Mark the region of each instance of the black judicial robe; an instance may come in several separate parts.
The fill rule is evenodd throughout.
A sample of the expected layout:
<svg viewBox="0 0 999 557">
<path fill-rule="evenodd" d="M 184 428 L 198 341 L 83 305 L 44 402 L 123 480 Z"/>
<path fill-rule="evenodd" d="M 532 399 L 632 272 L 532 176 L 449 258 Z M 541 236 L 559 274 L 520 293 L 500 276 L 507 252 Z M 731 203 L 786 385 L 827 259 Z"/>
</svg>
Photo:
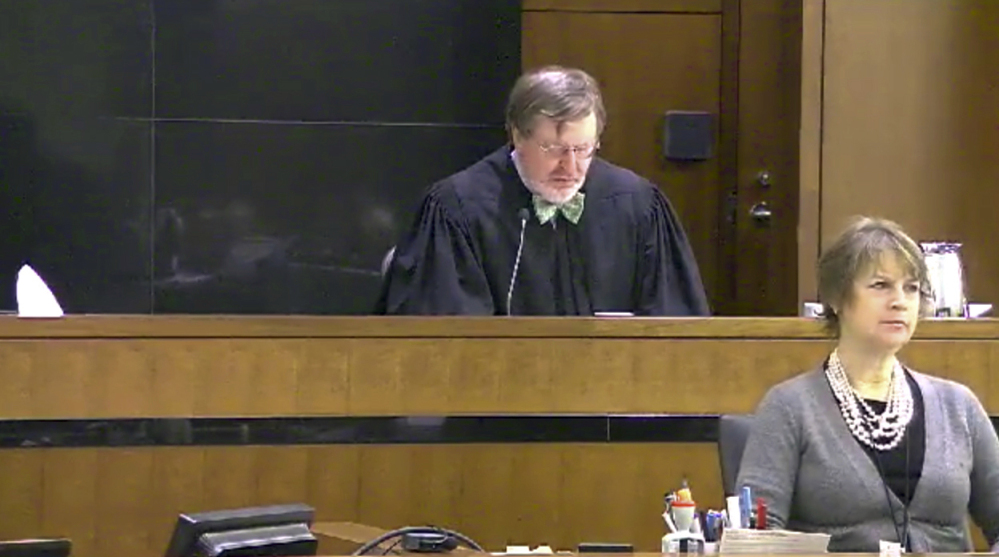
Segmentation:
<svg viewBox="0 0 999 557">
<path fill-rule="evenodd" d="M 709 309 L 699 270 L 685 234 L 669 201 L 654 184 L 630 171 L 594 157 L 582 190 L 586 195 L 584 212 L 576 225 L 560 214 L 542 226 L 533 211 L 532 195 L 521 180 L 511 158 L 512 145 L 507 145 L 466 169 L 432 185 L 411 228 L 396 247 L 375 312 L 383 315 L 591 315 L 597 312 L 631 312 L 637 315 L 670 316 L 709 316 Z M 513 273 L 521 233 L 522 215 L 528 215 L 517 277 Z M 512 279 L 514 286 L 508 312 L 507 298 Z"/>
</svg>

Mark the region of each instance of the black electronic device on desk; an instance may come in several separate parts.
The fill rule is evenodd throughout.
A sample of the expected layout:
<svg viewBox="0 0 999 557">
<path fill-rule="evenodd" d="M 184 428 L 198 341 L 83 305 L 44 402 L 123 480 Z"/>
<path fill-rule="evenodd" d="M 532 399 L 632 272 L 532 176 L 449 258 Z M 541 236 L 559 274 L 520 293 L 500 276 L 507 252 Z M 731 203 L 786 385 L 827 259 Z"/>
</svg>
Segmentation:
<svg viewBox="0 0 999 557">
<path fill-rule="evenodd" d="M 388 543 L 387 547 L 380 552 L 383 556 L 401 545 L 402 550 L 411 553 L 444 553 L 454 551 L 462 543 L 472 550 L 478 552 L 486 552 L 477 542 L 458 532 L 444 528 L 433 526 L 413 526 L 396 529 L 385 533 L 359 547 L 352 555 L 358 556 L 365 555 L 382 545 Z"/>
<path fill-rule="evenodd" d="M 317 555 L 318 541 L 310 529 L 314 516 L 314 508 L 300 504 L 291 504 L 204 512 L 191 514 L 180 514 L 165 557 L 292 557 Z"/>
<path fill-rule="evenodd" d="M 586 542 L 578 544 L 577 553 L 633 553 L 634 549 L 632 544 L 622 543 L 603 543 Z"/>
<path fill-rule="evenodd" d="M 0 557 L 69 557 L 71 553 L 71 540 L 63 538 L 53 538 L 51 539 L 26 539 L 20 540 L 0 541 Z"/>
</svg>

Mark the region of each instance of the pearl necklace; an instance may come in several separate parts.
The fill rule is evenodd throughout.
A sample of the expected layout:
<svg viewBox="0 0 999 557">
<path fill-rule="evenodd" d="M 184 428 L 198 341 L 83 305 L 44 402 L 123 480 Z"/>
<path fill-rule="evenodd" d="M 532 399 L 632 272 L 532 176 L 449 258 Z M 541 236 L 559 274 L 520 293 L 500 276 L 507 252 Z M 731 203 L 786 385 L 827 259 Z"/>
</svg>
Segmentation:
<svg viewBox="0 0 999 557">
<path fill-rule="evenodd" d="M 857 395 L 850 383 L 836 351 L 831 354 L 825 373 L 830 385 L 839 404 L 842 415 L 852 434 L 862 443 L 876 450 L 883 451 L 891 450 L 898 446 L 904 437 L 906 428 L 912 417 L 914 408 L 913 397 L 901 365 L 896 361 L 893 366 L 891 382 L 885 411 L 877 415 L 866 402 Z"/>
</svg>

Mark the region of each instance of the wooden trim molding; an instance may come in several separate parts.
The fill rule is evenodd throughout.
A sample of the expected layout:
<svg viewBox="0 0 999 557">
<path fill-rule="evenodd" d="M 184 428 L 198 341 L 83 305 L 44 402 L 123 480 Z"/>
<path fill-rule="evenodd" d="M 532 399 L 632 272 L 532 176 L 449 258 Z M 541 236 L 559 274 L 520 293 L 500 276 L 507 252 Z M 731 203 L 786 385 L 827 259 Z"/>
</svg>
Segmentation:
<svg viewBox="0 0 999 557">
<path fill-rule="evenodd" d="M 722 0 L 523 0 L 522 11 L 561 11 L 584 12 L 613 12 L 676 13 L 720 13 L 722 9 Z"/>
<path fill-rule="evenodd" d="M 824 52 L 825 0 L 803 0 L 802 43 L 800 152 L 798 254 L 798 298 L 799 308 L 804 302 L 817 300 L 817 280 L 815 268 L 820 252 L 821 234 L 821 186 Z"/>
<path fill-rule="evenodd" d="M 167 316 L 83 315 L 52 319 L 0 318 L 0 339 L 97 338 L 223 338 L 227 339 L 278 338 L 308 339 L 315 338 L 655 338 L 703 339 L 828 339 L 819 321 L 806 318 L 764 317 L 653 318 L 477 317 L 383 317 L 269 316 Z M 999 338 L 999 319 L 927 319 L 920 324 L 914 338 L 940 340 L 953 339 L 958 340 Z"/>
</svg>

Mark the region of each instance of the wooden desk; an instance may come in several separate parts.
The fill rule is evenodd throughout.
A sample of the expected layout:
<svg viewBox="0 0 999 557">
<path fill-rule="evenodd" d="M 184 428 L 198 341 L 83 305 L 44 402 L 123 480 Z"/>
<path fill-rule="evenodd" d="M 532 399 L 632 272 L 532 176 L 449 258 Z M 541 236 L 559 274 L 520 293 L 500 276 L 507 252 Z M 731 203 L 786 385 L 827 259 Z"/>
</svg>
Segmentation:
<svg viewBox="0 0 999 557">
<path fill-rule="evenodd" d="M 0 318 L 0 376 L 7 388 L 0 390 L 0 408 L 6 416 L 22 418 L 106 418 L 175 416 L 442 415 L 497 413 L 677 413 L 710 414 L 751 411 L 769 385 L 817 364 L 831 346 L 817 324 L 809 320 L 776 318 L 646 319 L 473 318 L 151 317 L 84 316 L 55 321 Z M 993 413 L 999 413 L 999 396 L 988 372 L 999 367 L 999 321 L 926 321 L 904 355 L 911 366 L 967 383 Z"/>
<path fill-rule="evenodd" d="M 9 420 L 69 420 L 58 427 L 112 425 L 124 418 L 175 418 L 182 426 L 188 418 L 319 417 L 557 415 L 653 414 L 664 419 L 711 419 L 719 413 L 751 411 L 768 386 L 818 363 L 831 346 L 816 323 L 801 319 L 659 319 L 203 317 L 74 316 L 52 322 L 0 318 L 0 410 L 8 419 L 3 428 L 21 427 Z M 720 506 L 722 499 L 715 445 L 707 437 L 659 442 L 604 439 L 559 442 L 361 443 L 270 444 L 250 437 L 236 444 L 189 443 L 137 446 L 108 433 L 105 446 L 0 449 L 0 538 L 71 536 L 76 557 L 122 554 L 160 556 L 179 512 L 304 501 L 316 507 L 318 521 L 356 521 L 384 528 L 434 523 L 463 532 L 493 550 L 517 543 L 574 548 L 579 541 L 630 542 L 639 550 L 656 551 L 662 531 L 661 495 L 687 477 L 701 506 Z M 992 379 L 999 364 L 999 322 L 989 321 L 926 322 L 903 356 L 913 367 L 967 383 L 994 414 L 999 412 L 999 397 Z"/>
</svg>

